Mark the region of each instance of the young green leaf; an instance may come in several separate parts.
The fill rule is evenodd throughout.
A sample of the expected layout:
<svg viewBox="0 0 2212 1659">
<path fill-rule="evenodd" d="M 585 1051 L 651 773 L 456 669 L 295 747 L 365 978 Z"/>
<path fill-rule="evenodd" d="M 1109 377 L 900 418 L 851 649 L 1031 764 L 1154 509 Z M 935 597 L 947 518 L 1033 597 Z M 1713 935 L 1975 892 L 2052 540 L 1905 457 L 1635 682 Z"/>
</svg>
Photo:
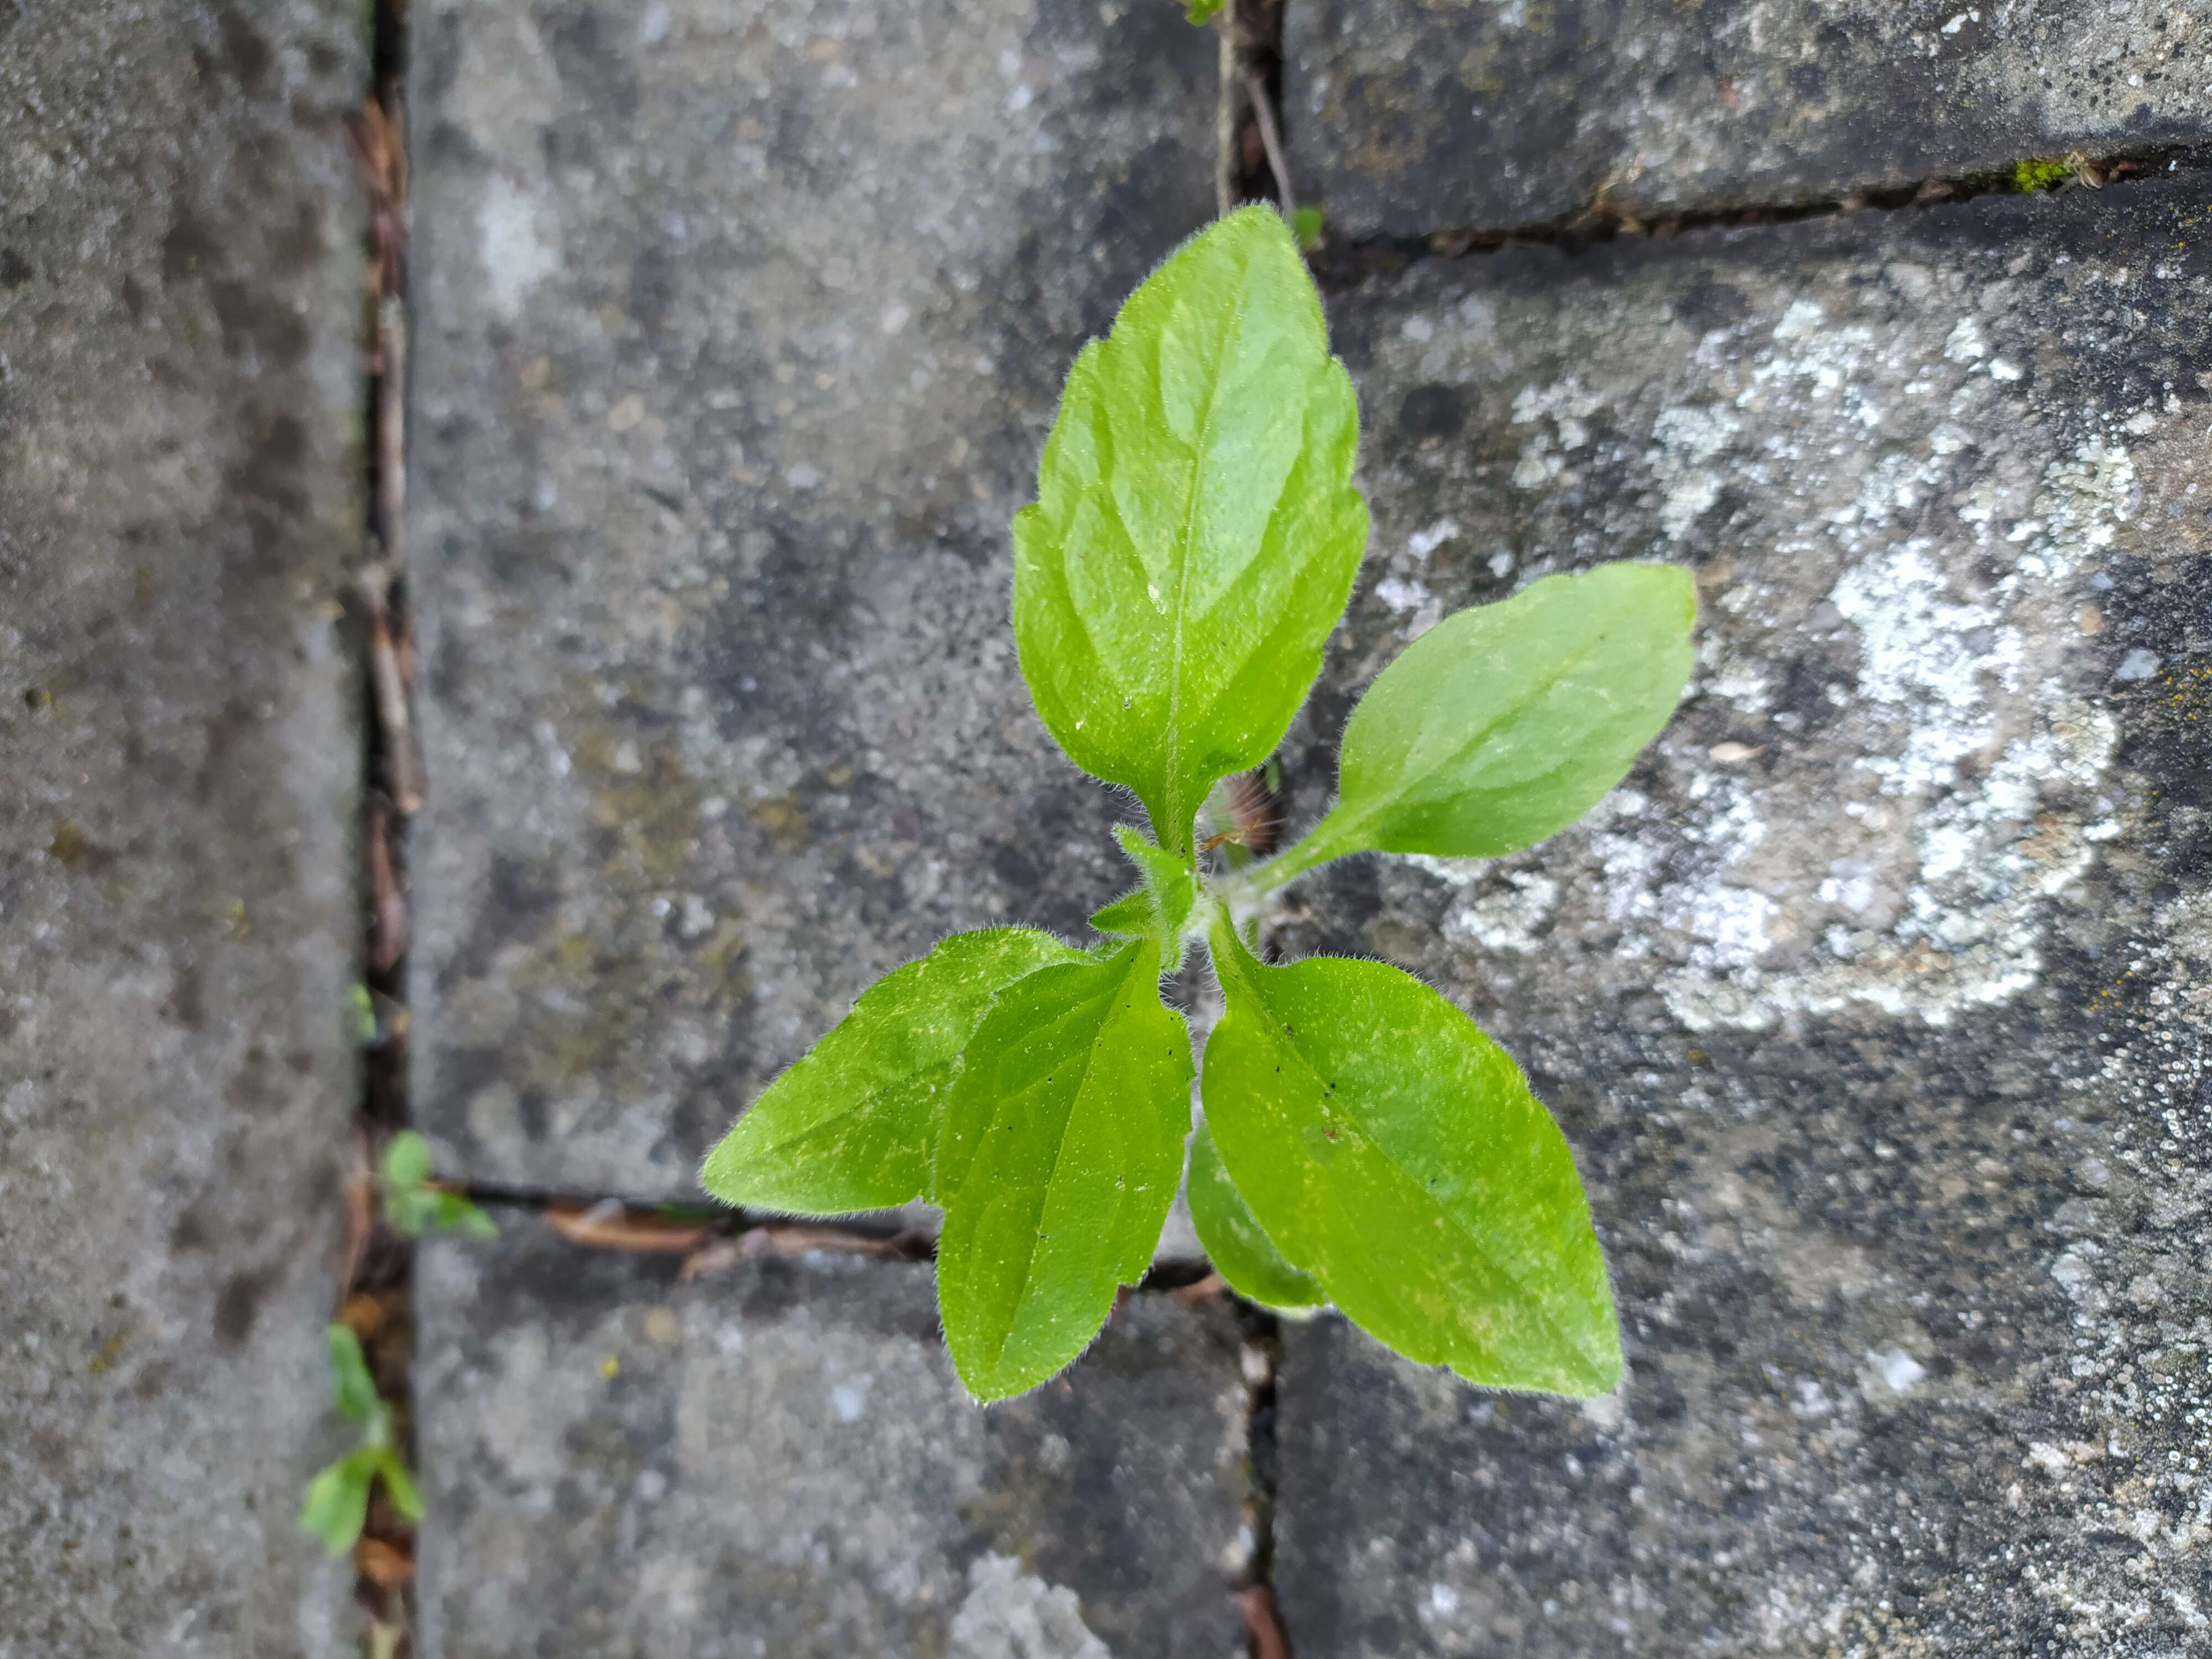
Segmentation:
<svg viewBox="0 0 2212 1659">
<path fill-rule="evenodd" d="M 1566 1141 L 1510 1058 L 1441 995 L 1385 963 L 1316 957 L 1280 969 L 1260 965 L 1224 921 L 1209 935 L 1228 1006 L 1208 1042 L 1202 1089 L 1206 1121 L 1231 1176 L 1285 1258 L 1313 1275 L 1329 1300 L 1389 1346 L 1420 1363 L 1442 1363 L 1479 1384 L 1594 1396 L 1617 1386 L 1623 1364 L 1611 1291 L 1588 1207 Z"/>
<path fill-rule="evenodd" d="M 1075 1358 L 1102 1327 L 1120 1285 L 1135 1282 L 1146 1270 L 1176 1186 L 1189 1120 L 1190 1042 L 1183 1020 L 1158 999 L 1161 947 L 1150 939 L 1130 942 L 1108 956 L 1041 969 L 1004 989 L 969 1042 L 946 1112 L 935 1170 L 937 1198 L 945 1209 L 936 1273 L 948 1351 L 968 1391 L 981 1401 L 1009 1397 L 1042 1382 Z"/>
<path fill-rule="evenodd" d="M 1154 939 L 1161 945 L 1164 962 L 1171 969 L 1180 965 L 1182 934 L 1199 902 L 1198 874 L 1193 866 L 1151 843 L 1129 824 L 1115 824 L 1113 833 L 1124 853 L 1137 867 L 1143 883 L 1139 889 L 1092 915 L 1091 925 L 1102 933 Z"/>
<path fill-rule="evenodd" d="M 386 1149 L 383 1162 L 382 1176 L 387 1188 L 397 1191 L 419 1187 L 430 1178 L 434 1166 L 431 1151 L 426 1138 L 414 1130 L 404 1130 L 393 1137 Z"/>
<path fill-rule="evenodd" d="M 1103 934 L 1128 938 L 1154 937 L 1159 925 L 1158 909 L 1152 893 L 1142 885 L 1095 911 L 1088 919 L 1090 927 Z"/>
<path fill-rule="evenodd" d="M 351 1548 L 363 1530 L 378 1454 L 374 1448 L 364 1448 L 323 1468 L 312 1479 L 306 1494 L 300 1522 L 301 1530 L 319 1539 L 328 1553 L 336 1558 Z"/>
<path fill-rule="evenodd" d="M 1348 374 L 1329 354 L 1319 296 L 1279 214 L 1257 206 L 1231 215 L 1184 245 L 1125 303 L 1107 340 L 1089 344 L 1073 364 L 1039 470 L 1039 500 L 1015 517 L 1014 625 L 1020 665 L 1045 726 L 1078 766 L 1133 789 L 1145 804 L 1163 850 L 1188 859 L 1196 811 L 1216 779 L 1267 758 L 1310 686 L 1364 548 L 1367 508 L 1349 481 L 1357 445 L 1358 412 Z"/>
<path fill-rule="evenodd" d="M 357 1047 L 368 1048 L 376 1045 L 379 1028 L 374 996 L 365 984 L 356 982 L 349 986 L 347 993 L 344 1024 L 349 1040 Z"/>
<path fill-rule="evenodd" d="M 441 1192 L 434 1194 L 435 1204 L 431 1224 L 440 1231 L 463 1232 L 472 1237 L 488 1239 L 497 1236 L 498 1226 L 485 1212 L 473 1202 L 459 1194 Z"/>
<path fill-rule="evenodd" d="M 373 1424 L 386 1411 L 368 1369 L 359 1339 L 350 1328 L 335 1322 L 326 1329 L 326 1346 L 332 1378 L 334 1403 L 341 1413 L 354 1422 L 366 1425 Z"/>
<path fill-rule="evenodd" d="M 1617 562 L 1581 574 L 1546 577 L 1507 601 L 1456 612 L 1422 635 L 1382 672 L 1353 712 L 1342 738 L 1338 803 L 1302 844 L 1259 875 L 1264 890 L 1330 858 L 1360 850 L 1473 857 L 1496 857 L 1535 843 L 1571 823 L 1618 783 L 1670 716 L 1692 669 L 1695 592 L 1690 572 L 1675 567 Z"/>
<path fill-rule="evenodd" d="M 994 997 L 1012 983 L 1048 965 L 1085 962 L 1085 954 L 1034 928 L 996 928 L 952 935 L 924 957 L 891 972 L 863 993 L 846 1018 L 772 1083 L 708 1157 L 701 1177 L 707 1190 L 726 1203 L 797 1214 L 825 1215 L 896 1206 L 929 1194 L 931 1168 L 948 1087 L 962 1051 Z"/>
<path fill-rule="evenodd" d="M 1186 1185 L 1190 1213 L 1196 1234 L 1213 1267 L 1232 1290 L 1249 1301 L 1277 1309 L 1305 1309 L 1324 1304 L 1326 1298 L 1312 1276 L 1291 1265 L 1277 1249 L 1230 1178 L 1206 1126 L 1202 1123 L 1191 1139 Z"/>
<path fill-rule="evenodd" d="M 376 1468 L 385 1485 L 389 1499 L 394 1510 L 410 1522 L 419 1522 L 423 1517 L 424 1507 L 420 1493 L 403 1458 L 395 1449 L 380 1448 L 376 1460 Z"/>
</svg>

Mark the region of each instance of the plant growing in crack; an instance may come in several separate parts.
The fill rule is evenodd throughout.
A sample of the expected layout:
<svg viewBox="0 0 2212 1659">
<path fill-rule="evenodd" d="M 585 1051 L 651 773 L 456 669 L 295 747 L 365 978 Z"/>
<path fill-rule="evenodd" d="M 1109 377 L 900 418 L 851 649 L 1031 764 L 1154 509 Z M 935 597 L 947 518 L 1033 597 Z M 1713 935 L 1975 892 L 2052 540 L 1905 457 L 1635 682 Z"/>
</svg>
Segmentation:
<svg viewBox="0 0 2212 1659">
<path fill-rule="evenodd" d="M 410 1522 L 420 1522 L 423 1511 L 421 1498 L 395 1440 L 391 1407 L 380 1395 L 356 1334 L 344 1324 L 332 1324 L 326 1334 L 335 1401 L 338 1412 L 360 1426 L 360 1443 L 354 1451 L 322 1469 L 309 1483 L 301 1519 L 301 1529 L 320 1539 L 330 1555 L 339 1556 L 353 1547 L 364 1528 L 373 1487 L 380 1479 L 392 1508 Z"/>
<path fill-rule="evenodd" d="M 478 1239 L 496 1236 L 497 1225 L 483 1210 L 461 1193 L 433 1179 L 433 1158 L 428 1141 L 416 1131 L 404 1130 L 394 1135 L 386 1150 L 380 1176 L 383 1214 L 388 1225 L 405 1237 L 415 1238 L 427 1231 L 459 1231 Z"/>
<path fill-rule="evenodd" d="M 380 1478 L 393 1509 L 410 1522 L 420 1522 L 424 1510 L 393 1432 L 392 1408 L 378 1391 L 356 1332 L 340 1322 L 328 1328 L 327 1342 L 336 1409 L 362 1429 L 357 1449 L 319 1471 L 307 1486 L 301 1522 L 302 1530 L 320 1539 L 331 1556 L 340 1555 L 353 1547 L 362 1533 L 373 1487 Z M 469 1198 L 434 1179 L 431 1148 L 423 1135 L 404 1129 L 393 1136 L 384 1154 L 376 1182 L 383 1220 L 396 1232 L 411 1239 L 428 1231 L 458 1231 L 477 1239 L 496 1236 L 496 1223 Z"/>
<path fill-rule="evenodd" d="M 1218 1272 L 1250 1300 L 1285 1309 L 1332 1304 L 1388 1346 L 1484 1384 L 1591 1396 L 1617 1385 L 1622 1358 L 1607 1270 L 1567 1142 L 1511 1059 L 1436 990 L 1383 963 L 1322 957 L 1268 966 L 1255 941 L 1264 901 L 1326 861 L 1364 852 L 1495 858 L 1571 824 L 1620 781 L 1674 708 L 1691 668 L 1694 587 L 1682 569 L 1626 562 L 1540 580 L 1507 602 L 1459 611 L 1425 633 L 1376 678 L 1345 729 L 1335 805 L 1299 843 L 1267 860 L 1229 860 L 1198 823 L 1217 785 L 1269 759 L 1312 684 L 1365 550 L 1368 512 L 1352 481 L 1358 427 L 1352 380 L 1329 351 L 1320 299 L 1280 217 L 1256 207 L 1229 216 L 1171 256 L 1074 362 L 1040 467 L 1038 500 L 1015 517 L 1013 621 L 1020 665 L 1045 726 L 1077 766 L 1136 795 L 1153 833 L 1116 827 L 1139 884 L 1091 919 L 1104 941 L 1085 950 L 1021 927 L 962 933 L 883 978 L 740 1118 L 704 1164 L 707 1189 L 730 1204 L 814 1216 L 881 1209 L 925 1198 L 944 1209 L 937 1288 L 948 1351 L 967 1389 L 987 1401 L 1029 1389 L 1075 1360 L 1148 1265 L 1188 1158 L 1190 1212 Z M 1226 1007 L 1207 1039 L 1194 1132 L 1191 1036 L 1158 988 L 1194 948 L 1209 955 Z"/>
</svg>

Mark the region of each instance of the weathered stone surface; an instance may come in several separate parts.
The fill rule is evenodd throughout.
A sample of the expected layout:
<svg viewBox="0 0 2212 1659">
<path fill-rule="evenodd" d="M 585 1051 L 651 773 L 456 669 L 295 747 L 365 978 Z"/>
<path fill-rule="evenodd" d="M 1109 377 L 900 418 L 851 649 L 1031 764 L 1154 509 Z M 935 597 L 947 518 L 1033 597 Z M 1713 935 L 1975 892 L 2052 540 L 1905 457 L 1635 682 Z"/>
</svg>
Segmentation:
<svg viewBox="0 0 2212 1659">
<path fill-rule="evenodd" d="M 1187 1310 L 1164 1297 L 1134 1297 L 1075 1368 L 1039 1391 L 985 1411 L 965 1400 L 939 1339 L 928 1267 L 826 1257 L 752 1261 L 685 1285 L 666 1267 L 581 1254 L 519 1221 L 491 1246 L 434 1245 L 419 1266 L 418 1420 L 429 1515 L 421 1541 L 425 1659 L 581 1650 L 612 1656 L 681 1651 L 701 1659 L 842 1659 L 850 1655 L 948 1655 L 961 1659 L 1105 1659 L 1106 1655 L 1226 1656 L 1242 1651 L 1241 1623 L 1226 1587 L 1247 1549 L 1244 1401 L 1237 1332 L 1224 1306 Z"/>
<path fill-rule="evenodd" d="M 1361 386 L 1376 531 L 1364 585 L 1291 765 L 1299 819 L 1318 811 L 1350 694 L 1427 620 L 1548 571 L 1621 556 L 1691 562 L 1704 595 L 1700 669 L 1675 723 L 1593 820 L 1534 853 L 1490 864 L 1376 860 L 1338 866 L 1283 927 L 1291 949 L 1372 951 L 1421 971 L 1521 1054 L 1577 1147 L 1614 1273 L 1630 1356 L 1625 1389 L 1595 1407 L 1487 1396 L 1402 1365 L 1328 1322 L 1287 1333 L 1278 1583 L 1300 1659 L 1443 1653 L 2182 1655 L 2203 1650 L 2212 1499 L 2201 1464 L 2212 1415 L 2208 1054 L 2212 954 L 2205 718 L 2212 704 L 2209 258 L 2196 186 L 2173 184 L 1619 245 L 1577 258 L 1535 250 L 1419 265 L 1337 297 L 1334 321 Z"/>
<path fill-rule="evenodd" d="M 2212 131 L 2212 22 L 2202 8 L 2155 0 L 2009 0 L 1973 6 L 1933 0 L 1293 0 L 1285 11 L 1285 97 L 1295 178 L 1342 234 L 1356 237 L 1528 225 L 1572 216 L 1597 203 L 1650 213 L 1788 203 L 2013 167 L 2018 160 L 2200 141 Z"/>
<path fill-rule="evenodd" d="M 1028 706 L 1007 628 L 1007 519 L 1024 499 L 1066 364 L 1152 263 L 1210 216 L 1212 46 L 1165 4 L 986 0 L 924 11 L 873 0 L 681 0 L 639 8 L 441 3 L 418 10 L 415 100 L 417 316 L 413 534 L 422 593 L 430 804 L 417 853 L 419 1109 L 457 1166 L 483 1178 L 653 1196 L 689 1191 L 704 1150 L 756 1090 L 824 1030 L 874 976 L 958 928 L 1020 920 L 1078 934 L 1086 912 L 1127 884 L 1107 833 L 1117 805 L 1061 761 Z"/>
<path fill-rule="evenodd" d="M 338 121 L 362 79 L 355 6 L 307 1 L 258 7 L 32 3 L 0 5 L 0 1656 L 292 1656 L 339 1652 L 346 1586 L 294 1527 L 328 1409 L 321 1341 L 336 1262 L 336 1159 L 358 1077 L 341 1024 L 356 939 L 350 833 L 359 766 L 354 679 L 333 604 L 357 547 L 358 202 Z"/>
</svg>

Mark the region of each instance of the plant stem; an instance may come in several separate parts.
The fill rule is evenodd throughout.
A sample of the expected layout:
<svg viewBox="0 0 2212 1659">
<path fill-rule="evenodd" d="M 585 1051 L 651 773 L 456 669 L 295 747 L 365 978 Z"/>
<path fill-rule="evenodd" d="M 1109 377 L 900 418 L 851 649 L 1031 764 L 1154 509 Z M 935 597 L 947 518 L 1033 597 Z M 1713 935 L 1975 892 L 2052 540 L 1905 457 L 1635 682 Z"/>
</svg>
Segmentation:
<svg viewBox="0 0 2212 1659">
<path fill-rule="evenodd" d="M 1218 890 L 1233 910 L 1241 912 L 1313 869 L 1345 854 L 1346 836 L 1332 813 L 1292 847 L 1267 860 L 1241 870 Z"/>
</svg>

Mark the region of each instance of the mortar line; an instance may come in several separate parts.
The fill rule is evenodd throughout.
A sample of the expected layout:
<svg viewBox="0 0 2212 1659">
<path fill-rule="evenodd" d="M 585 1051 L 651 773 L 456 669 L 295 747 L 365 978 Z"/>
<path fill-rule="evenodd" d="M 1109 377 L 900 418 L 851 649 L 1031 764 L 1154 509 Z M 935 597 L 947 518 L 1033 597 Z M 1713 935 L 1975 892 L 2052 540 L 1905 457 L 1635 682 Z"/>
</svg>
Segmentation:
<svg viewBox="0 0 2212 1659">
<path fill-rule="evenodd" d="M 1912 184 L 1861 189 L 1794 201 L 1641 214 L 1597 202 L 1571 213 L 1518 226 L 1446 228 L 1425 234 L 1364 238 L 1328 246 L 1310 261 L 1324 293 L 1344 293 L 1371 276 L 1392 272 L 1426 260 L 1468 258 L 1518 246 L 1549 247 L 1571 258 L 1620 239 L 1670 240 L 1744 228 L 1842 217 L 1863 212 L 1936 211 L 1990 196 L 2021 194 L 2010 170 L 1930 176 Z M 2083 157 L 2075 181 L 2059 186 L 2065 192 L 2094 188 L 2083 179 L 2094 177 L 2099 191 L 2120 191 L 2159 179 L 2212 172 L 2212 143 L 2118 149 Z"/>
<path fill-rule="evenodd" d="M 408 293 L 405 277 L 406 137 L 402 92 L 407 46 L 404 0 L 374 0 L 363 102 L 350 127 L 370 212 L 363 246 L 370 295 L 363 332 L 363 413 L 368 435 L 360 458 L 364 554 L 356 595 L 362 611 L 362 930 L 359 969 L 376 1031 L 362 1046 L 358 1099 L 349 1127 L 349 1248 L 335 1317 L 360 1338 L 380 1395 L 391 1412 L 396 1444 L 410 1469 L 419 1473 L 411 1387 L 414 1245 L 384 1223 L 374 1176 L 383 1146 L 410 1122 L 406 1073 L 407 820 L 421 804 L 421 781 L 409 709 L 413 656 L 404 544 L 405 382 Z M 417 1621 L 414 1583 L 415 1528 L 379 1496 L 353 1556 L 355 1601 L 369 1617 L 360 1640 L 369 1659 L 412 1659 Z"/>
</svg>

